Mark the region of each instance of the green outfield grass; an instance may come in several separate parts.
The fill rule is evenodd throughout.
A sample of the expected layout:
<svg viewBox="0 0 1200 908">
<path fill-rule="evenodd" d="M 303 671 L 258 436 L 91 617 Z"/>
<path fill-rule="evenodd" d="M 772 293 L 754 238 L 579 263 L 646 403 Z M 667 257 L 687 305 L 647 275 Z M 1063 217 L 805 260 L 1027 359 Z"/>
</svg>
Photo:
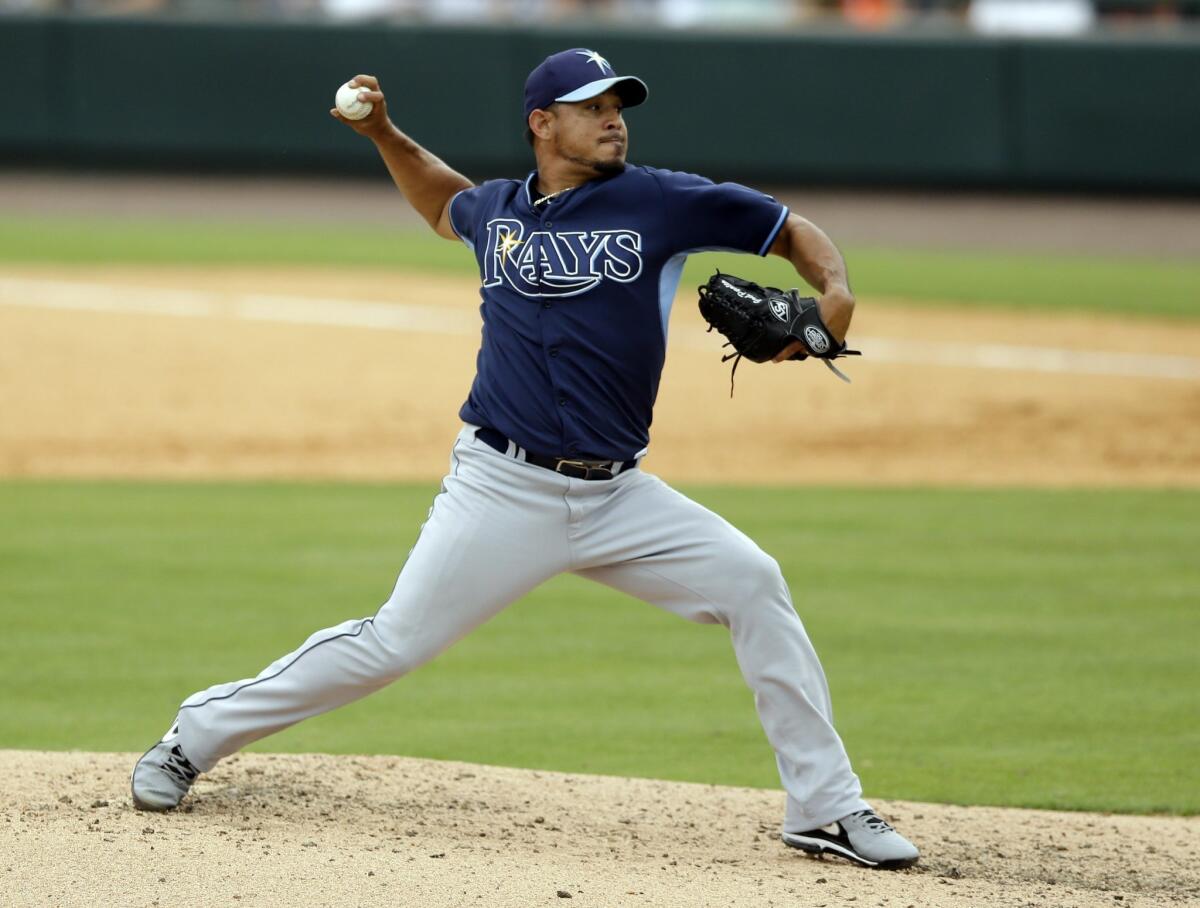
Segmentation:
<svg viewBox="0 0 1200 908">
<path fill-rule="evenodd" d="M 730 518 L 780 559 L 828 672 L 841 729 L 871 797 L 1119 811 L 1200 812 L 1200 566 L 1200 493 L 1179 491 L 770 490 L 702 488 L 692 494 Z M 140 751 L 165 729 L 182 697 L 212 683 L 249 676 L 321 627 L 371 613 L 385 599 L 434 491 L 433 485 L 84 483 L 0 482 L 0 690 L 0 747 Z M 531 767 L 759 786 L 777 786 L 774 765 L 721 627 L 693 625 L 570 576 L 541 588 L 420 671 L 369 699 L 294 728 L 257 746 L 262 750 L 394 753 Z"/>
<path fill-rule="evenodd" d="M 443 240 L 426 230 L 351 229 L 346 227 L 305 227 L 187 222 L 98 221 L 0 217 L 0 262 L 42 262 L 67 264 L 184 263 L 339 265 L 469 275 L 476 273 L 473 258 L 461 245 Z M 1200 318 L 1200 263 L 1146 259 L 847 248 L 853 286 L 860 297 L 885 297 L 929 303 L 956 303 L 1114 314 Z M 691 257 L 682 285 L 700 284 L 714 268 L 749 273 L 765 283 L 793 286 L 797 277 L 786 261 L 773 257 L 758 263 L 744 256 L 708 254 Z"/>
</svg>

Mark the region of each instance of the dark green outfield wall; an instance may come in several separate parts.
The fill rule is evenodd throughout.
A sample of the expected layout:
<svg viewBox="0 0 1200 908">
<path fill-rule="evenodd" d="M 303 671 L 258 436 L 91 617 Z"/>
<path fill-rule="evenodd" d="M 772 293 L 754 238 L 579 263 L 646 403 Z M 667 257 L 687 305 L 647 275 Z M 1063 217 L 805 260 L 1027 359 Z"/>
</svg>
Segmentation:
<svg viewBox="0 0 1200 908">
<path fill-rule="evenodd" d="M 269 170 L 377 168 L 372 147 L 326 115 L 336 85 L 360 70 L 381 75 L 396 123 L 449 161 L 475 177 L 523 172 L 530 158 L 522 137 L 521 88 L 526 72 L 550 51 L 577 45 L 596 46 L 624 71 L 641 74 L 651 86 L 650 103 L 630 113 L 634 160 L 722 176 L 774 181 L 1045 186 L 1200 190 L 1200 40 L 1030 42 L 945 38 L 554 31 L 176 23 L 121 20 L 40 20 L 0 18 L 0 83 L 12 101 L 28 105 L 18 117 L 8 103 L 0 123 L 0 157 L 7 161 L 94 164 L 149 164 L 175 168 Z"/>
</svg>

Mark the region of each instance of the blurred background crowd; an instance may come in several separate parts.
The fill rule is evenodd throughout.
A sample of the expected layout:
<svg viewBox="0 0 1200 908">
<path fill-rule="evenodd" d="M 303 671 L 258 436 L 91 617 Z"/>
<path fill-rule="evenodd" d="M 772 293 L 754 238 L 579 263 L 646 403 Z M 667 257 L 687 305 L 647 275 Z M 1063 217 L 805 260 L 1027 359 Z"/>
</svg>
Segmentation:
<svg viewBox="0 0 1200 908">
<path fill-rule="evenodd" d="M 650 25 L 683 28 L 798 28 L 828 27 L 858 29 L 945 28 L 966 29 L 987 34 L 1070 35 L 1096 30 L 1200 27 L 1200 0 L 0 0 L 0 13 L 58 13 L 92 15 L 167 15 L 191 18 L 293 18 L 367 21 L 484 24 L 576 24 L 589 21 L 609 25 Z"/>
</svg>

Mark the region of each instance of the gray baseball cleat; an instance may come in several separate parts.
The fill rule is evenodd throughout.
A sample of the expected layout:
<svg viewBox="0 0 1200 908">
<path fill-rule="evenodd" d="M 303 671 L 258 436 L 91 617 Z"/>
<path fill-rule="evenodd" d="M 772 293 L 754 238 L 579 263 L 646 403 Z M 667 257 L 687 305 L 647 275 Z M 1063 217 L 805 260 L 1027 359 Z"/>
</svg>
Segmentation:
<svg viewBox="0 0 1200 908">
<path fill-rule="evenodd" d="M 160 741 L 144 754 L 135 765 L 131 779 L 131 788 L 133 804 L 136 809 L 150 811 L 167 811 L 177 807 L 189 790 L 200 772 L 186 758 L 181 748 L 175 741 L 179 731 L 177 721 Z"/>
<path fill-rule="evenodd" d="M 900 869 L 914 865 L 919 859 L 919 850 L 872 810 L 868 809 L 851 814 L 834 824 L 811 831 L 798 833 L 782 832 L 782 840 L 786 845 L 815 855 L 830 854 L 842 857 L 868 867 L 880 869 Z"/>
</svg>

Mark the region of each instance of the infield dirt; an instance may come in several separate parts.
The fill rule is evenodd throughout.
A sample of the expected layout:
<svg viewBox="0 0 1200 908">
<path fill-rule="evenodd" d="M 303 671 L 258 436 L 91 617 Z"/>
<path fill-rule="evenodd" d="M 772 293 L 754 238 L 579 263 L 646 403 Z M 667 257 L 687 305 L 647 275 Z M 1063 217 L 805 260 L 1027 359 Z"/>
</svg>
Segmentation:
<svg viewBox="0 0 1200 908">
<path fill-rule="evenodd" d="M 6 266 L 0 273 L 0 408 L 0 476 L 317 477 L 436 480 L 443 473 L 479 345 L 478 294 L 472 280 L 320 268 L 86 267 Z M 682 293 L 676 307 L 647 468 L 674 482 L 1193 486 L 1200 482 L 1200 326 L 1188 322 L 1038 315 L 1038 336 L 1086 365 L 1081 371 L 1067 361 L 1058 372 L 1030 367 L 1028 315 L 864 300 L 854 326 L 866 355 L 844 362 L 855 383 L 845 386 L 815 362 L 740 366 L 734 398 L 718 338 L 705 334 L 693 300 Z M 289 322 L 277 313 L 239 319 L 238 300 L 265 298 L 338 311 L 362 302 L 421 309 L 422 323 L 406 330 Z M 1089 372 L 1148 354 L 1193 365 L 1195 377 L 1180 379 Z M 169 301 L 180 294 L 201 295 L 212 304 L 202 318 L 119 310 L 125 297 Z M 98 296 L 118 311 L 84 311 Z M 958 364 L 939 362 L 935 351 L 953 351 Z"/>
<path fill-rule="evenodd" d="M 564 904 L 587 906 L 1013 906 L 1194 906 L 1200 898 L 1200 819 L 1117 816 L 883 802 L 878 805 L 923 847 L 926 857 L 914 868 L 899 872 L 871 871 L 831 859 L 816 860 L 782 846 L 777 836 L 783 796 L 777 792 L 658 781 L 551 773 L 405 758 L 246 754 L 232 757 L 199 781 L 182 810 L 168 814 L 139 814 L 128 802 L 128 773 L 137 755 L 0 751 L 0 790 L 6 820 L 0 828 L 0 891 L 9 905 L 284 905 L 525 906 Z"/>
</svg>

